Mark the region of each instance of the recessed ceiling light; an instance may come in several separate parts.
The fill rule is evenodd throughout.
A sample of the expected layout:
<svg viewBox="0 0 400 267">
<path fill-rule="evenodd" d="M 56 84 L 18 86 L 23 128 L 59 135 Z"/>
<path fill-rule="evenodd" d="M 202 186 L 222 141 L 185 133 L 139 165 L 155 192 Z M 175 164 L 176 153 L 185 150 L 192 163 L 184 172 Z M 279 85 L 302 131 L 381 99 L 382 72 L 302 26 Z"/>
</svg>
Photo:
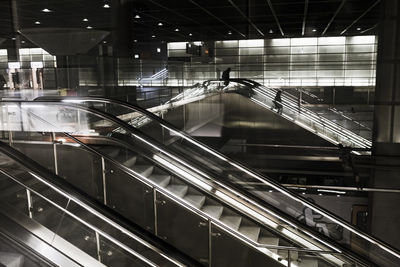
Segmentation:
<svg viewBox="0 0 400 267">
<path fill-rule="evenodd" d="M 93 27 L 92 26 L 88 26 L 85 28 L 89 29 L 93 29 Z"/>
<path fill-rule="evenodd" d="M 90 21 L 86 18 L 85 17 L 82 21 L 86 22 Z"/>
<path fill-rule="evenodd" d="M 161 48 L 157 48 L 157 52 L 160 53 L 161 52 Z"/>
<path fill-rule="evenodd" d="M 271 28 L 269 31 L 269 34 L 272 34 L 273 32 L 273 30 Z"/>
<path fill-rule="evenodd" d="M 163 26 L 163 24 L 164 23 L 160 22 L 159 21 L 158 26 Z"/>
<path fill-rule="evenodd" d="M 35 23 L 36 25 L 40 25 L 41 24 L 40 21 L 36 21 Z"/>
<path fill-rule="evenodd" d="M 46 8 L 41 11 L 43 12 L 47 12 L 45 13 L 51 12 L 52 12 L 52 11 Z"/>
<path fill-rule="evenodd" d="M 358 26 L 357 31 L 360 31 L 362 29 L 359 27 Z"/>
<path fill-rule="evenodd" d="M 312 32 L 316 32 L 317 30 L 316 29 L 312 29 Z"/>
<path fill-rule="evenodd" d="M 177 28 L 174 30 L 177 32 L 181 31 Z"/>
<path fill-rule="evenodd" d="M 228 35 L 232 35 L 232 32 L 230 31 L 228 31 Z"/>
<path fill-rule="evenodd" d="M 22 40 L 21 43 L 24 44 L 25 42 L 26 41 Z"/>
<path fill-rule="evenodd" d="M 104 44 L 108 43 L 106 42 L 108 41 L 103 41 Z"/>
<path fill-rule="evenodd" d="M 141 18 L 140 15 L 136 14 L 134 18 L 136 19 L 140 19 Z"/>
<path fill-rule="evenodd" d="M 139 54 L 135 54 L 134 57 L 135 59 L 139 58 Z"/>
<path fill-rule="evenodd" d="M 189 32 L 189 36 L 192 36 L 194 34 L 190 33 Z"/>
<path fill-rule="evenodd" d="M 14 37 L 10 38 L 13 40 L 16 40 L 16 38 Z"/>
<path fill-rule="evenodd" d="M 150 36 L 153 38 L 154 38 L 157 36 L 155 35 Z"/>
<path fill-rule="evenodd" d="M 134 41 L 135 43 L 139 41 L 135 39 Z"/>
<path fill-rule="evenodd" d="M 103 8 L 110 8 L 110 5 L 106 3 L 103 5 Z"/>
</svg>

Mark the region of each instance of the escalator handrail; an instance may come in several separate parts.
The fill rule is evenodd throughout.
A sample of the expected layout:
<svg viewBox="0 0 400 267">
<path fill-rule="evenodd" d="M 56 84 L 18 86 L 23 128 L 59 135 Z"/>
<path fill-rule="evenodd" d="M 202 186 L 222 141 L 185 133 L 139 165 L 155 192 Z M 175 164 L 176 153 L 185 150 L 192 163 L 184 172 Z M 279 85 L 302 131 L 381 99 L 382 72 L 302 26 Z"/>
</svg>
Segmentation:
<svg viewBox="0 0 400 267">
<path fill-rule="evenodd" d="M 164 258 L 180 266 L 185 266 L 185 265 L 170 257 L 164 252 L 149 243 L 126 228 L 120 225 L 124 220 L 113 214 L 107 211 L 105 207 L 85 196 L 59 177 L 51 173 L 42 166 L 23 154 L 3 142 L 0 142 L 0 152 L 6 155 L 18 163 L 30 170 L 31 174 L 41 183 L 45 184 L 52 189 L 67 198 L 71 200 L 89 212 L 133 239 L 160 255 Z M 23 186 L 51 203 L 52 201 L 28 186 L 24 184 L 8 173 L 0 169 L 0 171 L 4 174 Z M 73 214 L 64 208 L 54 203 L 53 205 L 67 213 L 82 223 L 87 224 L 83 222 Z M 87 225 L 86 226 L 108 238 L 106 233 L 94 226 Z M 140 254 L 138 255 L 132 254 L 129 247 L 129 250 L 125 250 L 136 257 L 142 258 Z M 126 246 L 119 242 L 121 241 L 115 240 L 122 249 Z"/>
<path fill-rule="evenodd" d="M 67 103 L 69 100 L 85 102 L 89 101 L 94 102 L 102 102 L 112 104 L 117 104 L 129 109 L 139 112 L 156 121 L 160 124 L 174 132 L 196 146 L 231 164 L 232 166 L 240 169 L 255 178 L 265 183 L 266 181 L 277 190 L 296 201 L 297 201 L 321 214 L 355 234 L 371 243 L 373 243 L 380 247 L 394 256 L 400 259 L 400 251 L 394 248 L 385 242 L 359 230 L 349 223 L 330 212 L 320 207 L 282 186 L 278 183 L 253 170 L 252 170 L 240 163 L 228 158 L 219 152 L 196 140 L 170 123 L 162 119 L 150 112 L 133 104 L 117 100 L 104 98 L 105 97 L 41 97 L 36 100 L 39 101 L 48 102 L 57 101 Z"/>
<path fill-rule="evenodd" d="M 230 234 L 240 239 L 246 240 L 247 244 L 260 248 L 279 249 L 302 252 L 325 254 L 340 254 L 345 250 L 334 248 L 331 244 L 330 247 L 335 249 L 335 251 L 327 250 L 315 250 L 304 248 L 281 246 L 275 246 L 258 243 L 243 235 L 232 230 L 209 215 L 202 212 L 201 213 L 172 194 L 157 184 L 150 182 L 152 186 L 157 188 L 161 192 L 168 197 L 174 200 L 181 205 L 185 206 L 188 209 L 200 216 L 206 217 L 212 222 Z M 136 129 L 120 120 L 100 111 L 77 105 L 55 102 L 50 102 L 46 102 L 54 105 L 67 106 L 94 114 L 95 114 L 103 119 L 108 119 L 133 133 L 137 131 Z M 81 141 L 65 132 L 60 132 L 77 142 L 86 149 L 91 151 L 111 161 L 127 174 L 144 182 L 145 183 L 149 183 L 149 181 L 122 164 L 103 154 L 81 142 Z M 52 125 L 34 113 L 29 112 L 34 116 L 41 120 L 42 122 Z M 18 103 L 25 103 L 32 104 L 32 101 L 18 101 Z M 247 212 L 241 211 L 247 216 L 252 217 L 252 215 L 245 213 Z M 15 103 L 17 101 L 4 101 L 2 102 Z M 348 255 L 348 257 L 354 257 L 352 255 Z M 361 259 L 357 259 L 357 261 L 362 261 Z M 239 192 L 235 194 L 238 196 Z"/>
<path fill-rule="evenodd" d="M 256 87 L 260 90 L 267 91 L 264 89 L 274 90 L 278 90 L 274 88 L 269 88 L 257 82 L 247 79 L 238 78 L 236 79 L 230 79 L 230 81 L 246 86 L 250 86 L 252 88 L 256 88 Z M 332 132 L 335 128 L 335 127 L 342 131 L 350 131 L 348 132 L 355 136 L 351 138 L 353 138 L 359 142 L 363 143 L 363 144 L 369 148 L 370 148 L 371 144 L 370 145 L 371 142 L 363 137 L 359 136 L 355 133 L 346 129 L 346 128 L 337 123 L 329 122 L 334 126 L 330 126 L 333 127 Z M 283 97 L 282 105 L 285 101 L 289 104 L 297 103 L 297 100 L 293 95 L 289 94 L 285 94 Z M 302 108 L 303 110 L 307 112 L 314 114 L 320 118 L 319 121 L 315 121 L 310 118 L 310 120 L 314 122 L 315 123 L 322 124 L 323 127 L 324 125 L 324 119 L 326 123 L 327 119 L 310 110 L 303 107 Z M 357 124 L 357 122 L 351 119 L 346 118 L 344 115 L 340 115 L 350 121 Z M 219 82 L 222 80 L 207 80 L 207 82 Z M 267 97 L 268 99 L 268 96 L 263 93 L 262 92 L 263 97 Z M 366 127 L 362 125 L 358 123 L 359 126 Z M 331 109 L 330 109 L 333 112 L 338 113 Z M 286 96 L 287 100 L 284 99 Z M 341 132 L 337 133 L 338 134 Z"/>
<path fill-rule="evenodd" d="M 205 217 L 212 222 L 217 225 L 225 231 L 234 236 L 240 239 L 245 239 L 247 243 L 259 248 L 278 249 L 303 252 L 326 254 L 340 254 L 342 250 L 315 250 L 311 249 L 294 247 L 284 246 L 277 246 L 262 244 L 255 241 L 243 235 L 239 234 L 223 224 L 211 216 L 203 212 L 198 211 L 169 192 L 159 185 L 151 181 L 150 184 L 165 195 L 191 211 L 196 214 L 200 216 Z M 121 170 L 130 176 L 140 180 L 145 183 L 149 184 L 148 180 L 139 175 L 134 171 L 108 156 L 92 148 L 73 136 L 65 132 L 59 132 L 81 145 L 84 149 L 96 154 L 101 157 L 113 163 Z M 90 109 L 85 107 L 56 102 L 55 103 L 58 105 L 70 106 L 78 109 L 93 113 L 105 119 L 109 119 L 114 122 L 118 122 L 116 118 L 109 117 L 107 114 L 103 114 L 99 111 Z M 42 122 L 50 124 L 35 114 L 31 113 L 34 116 L 41 120 Z M 28 101 L 18 101 L 20 102 L 33 103 Z M 128 129 L 132 131 L 135 131 L 135 129 Z M 248 216 L 251 217 L 251 215 L 244 213 Z M 125 146 L 129 146 L 129 144 L 125 144 Z M 14 101 L 6 101 L 9 102 L 16 102 Z M 127 125 L 126 126 L 132 127 L 133 126 Z M 53 104 L 54 102 L 49 102 Z"/>
</svg>

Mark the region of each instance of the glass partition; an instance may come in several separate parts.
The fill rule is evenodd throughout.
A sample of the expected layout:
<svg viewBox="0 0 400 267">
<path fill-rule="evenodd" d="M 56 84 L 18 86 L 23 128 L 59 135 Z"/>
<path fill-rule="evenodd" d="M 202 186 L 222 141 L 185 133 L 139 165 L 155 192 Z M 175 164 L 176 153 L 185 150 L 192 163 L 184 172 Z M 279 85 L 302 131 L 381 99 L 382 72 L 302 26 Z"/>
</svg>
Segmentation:
<svg viewBox="0 0 400 267">
<path fill-rule="evenodd" d="M 221 232 L 209 232 L 207 227 L 203 228 L 198 226 L 214 224 L 220 231 L 226 231 L 246 246 L 259 250 L 265 247 L 268 251 L 277 248 L 260 237 L 253 240 L 248 230 L 256 228 L 269 237 L 278 236 L 273 240 L 280 240 L 296 251 L 301 248 L 327 254 L 332 256 L 321 256 L 324 260 L 340 266 L 345 262 L 353 262 L 353 257 L 335 246 L 314 235 L 305 227 L 298 227 L 289 220 L 265 200 L 261 202 L 254 193 L 250 198 L 246 196 L 249 192 L 235 183 L 246 171 L 224 159 L 225 166 L 221 165 L 222 156 L 207 167 L 201 165 L 215 161 L 206 152 L 204 147 L 195 151 L 196 145 L 190 142 L 186 144 L 188 149 L 185 161 L 178 142 L 187 143 L 183 135 L 164 125 L 159 125 L 154 129 L 166 132 L 152 131 L 151 137 L 144 135 L 142 128 L 136 130 L 98 112 L 75 106 L 40 102 L 2 103 L 3 113 L 8 109 L 17 114 L 7 125 L 3 125 L 2 131 L 14 130 L 12 132 L 53 132 L 52 140 L 57 170 L 62 174 L 60 167 L 64 160 L 60 157 L 61 145 L 68 145 L 75 148 L 84 147 L 89 139 L 93 142 L 90 147 L 96 148 L 101 138 L 118 141 L 109 148 L 122 147 L 122 154 L 114 155 L 114 160 L 97 153 L 103 169 L 103 180 L 95 182 L 103 195 L 99 196 L 82 186 L 82 190 L 98 198 L 124 216 L 130 218 L 142 226 L 167 240 L 185 252 L 190 254 L 201 262 L 205 260 L 202 253 L 208 254 L 209 239 Z M 165 170 L 154 177 L 162 177 L 168 170 L 174 173 L 174 183 L 169 189 L 148 177 L 148 170 L 154 170 L 156 166 L 149 168 L 149 163 L 157 164 Z M 193 217 L 192 229 L 188 234 L 198 233 L 199 237 L 190 240 L 204 240 L 204 252 L 202 246 L 195 250 L 187 246 L 186 235 L 178 235 L 170 231 L 182 231 L 184 224 L 189 230 L 188 217 Z M 230 219 L 226 222 L 220 220 L 206 210 L 220 209 L 217 203 L 225 203 L 221 207 L 229 218 L 243 216 L 240 232 L 232 228 Z M 132 168 L 131 158 L 120 158 L 131 149 L 146 157 L 141 162 L 141 168 Z M 180 183 L 176 184 L 178 179 L 191 184 L 191 197 L 180 200 L 180 190 L 188 187 Z M 127 203 L 126 199 L 140 194 L 133 194 L 132 188 L 145 192 L 142 202 L 136 200 Z M 211 195 L 205 198 L 205 205 L 200 211 L 192 200 L 202 198 L 201 192 Z M 113 191 L 113 187 L 124 184 L 127 190 Z M 135 204 L 139 207 L 154 207 L 157 213 L 148 208 L 143 210 L 130 207 Z M 152 121 L 147 126 L 154 127 L 158 117 L 148 117 Z M 89 181 L 82 179 L 81 184 L 74 182 L 79 187 Z M 302 208 L 289 203 L 288 207 L 298 209 Z M 171 224 L 166 223 L 172 218 L 176 221 Z M 84 162 L 84 156 L 79 156 L 79 160 Z M 63 130 L 67 131 L 69 135 L 59 132 Z M 171 217 L 172 210 L 176 215 Z M 278 195 L 277 199 L 285 197 Z M 42 117 L 51 122 L 46 122 Z M 71 178 L 66 176 L 67 181 Z M 119 162 L 124 163 L 123 167 Z"/>
<path fill-rule="evenodd" d="M 342 245 L 354 250 L 364 257 L 383 265 L 398 262 L 400 258 L 400 253 L 374 238 L 360 231 L 326 211 L 296 195 L 265 177 L 263 177 L 241 165 L 226 158 L 220 154 L 194 140 L 182 132 L 175 129 L 155 116 L 135 107 L 102 99 L 92 100 L 72 99 L 65 101 L 92 105 L 97 102 L 96 107 L 106 109 L 111 113 L 117 110 L 120 118 L 128 122 L 139 116 L 146 116 L 146 123 L 139 125 L 132 125 L 158 142 L 167 146 L 168 152 L 161 147 L 152 146 L 157 150 L 167 154 L 171 152 L 183 159 L 188 163 L 189 168 L 215 182 L 224 188 L 238 190 L 234 193 L 241 192 L 239 195 L 262 211 L 268 213 L 272 211 L 265 207 L 273 207 L 301 223 L 305 229 L 312 229 L 334 241 L 338 235 L 342 236 Z"/>
</svg>

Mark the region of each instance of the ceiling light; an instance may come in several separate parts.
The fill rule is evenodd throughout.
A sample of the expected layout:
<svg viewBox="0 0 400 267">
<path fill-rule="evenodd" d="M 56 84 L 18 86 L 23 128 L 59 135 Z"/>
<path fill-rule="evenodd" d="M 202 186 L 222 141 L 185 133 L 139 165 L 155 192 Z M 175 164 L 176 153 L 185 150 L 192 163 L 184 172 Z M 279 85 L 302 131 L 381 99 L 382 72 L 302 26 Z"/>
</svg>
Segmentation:
<svg viewBox="0 0 400 267">
<path fill-rule="evenodd" d="M 140 58 L 139 57 L 139 54 L 135 54 L 134 57 L 136 59 Z"/>
<path fill-rule="evenodd" d="M 136 43 L 137 41 L 135 38 L 134 42 Z"/>
<path fill-rule="evenodd" d="M 153 35 L 150 37 L 154 38 L 157 36 Z"/>
<path fill-rule="evenodd" d="M 13 40 L 16 40 L 16 38 L 14 37 L 10 38 Z"/>
<path fill-rule="evenodd" d="M 358 26 L 357 31 L 360 31 L 362 29 L 359 27 Z"/>
<path fill-rule="evenodd" d="M 86 22 L 90 21 L 86 18 L 85 17 L 82 21 Z"/>
<path fill-rule="evenodd" d="M 41 11 L 47 13 L 51 12 L 52 11 L 46 8 Z"/>
<path fill-rule="evenodd" d="M 180 31 L 177 27 L 175 30 L 175 32 L 179 32 Z"/>
<path fill-rule="evenodd" d="M 190 33 L 189 32 L 189 36 L 192 36 L 194 34 Z"/>
<path fill-rule="evenodd" d="M 40 21 L 36 21 L 35 23 L 36 25 L 40 25 L 41 24 Z"/>
<path fill-rule="evenodd" d="M 140 15 L 136 14 L 134 18 L 136 19 L 140 19 L 141 18 Z"/>
<path fill-rule="evenodd" d="M 26 41 L 22 40 L 21 43 L 24 44 L 25 42 Z"/>
<path fill-rule="evenodd" d="M 317 30 L 316 29 L 312 29 L 312 32 L 316 32 Z"/>
<path fill-rule="evenodd" d="M 269 34 L 272 34 L 273 32 L 273 30 L 271 28 L 269 31 Z"/>
<path fill-rule="evenodd" d="M 157 52 L 160 53 L 161 51 L 161 49 L 159 48 L 157 48 Z"/>
<path fill-rule="evenodd" d="M 106 3 L 103 5 L 103 8 L 110 8 L 110 5 Z"/>
<path fill-rule="evenodd" d="M 230 31 L 228 31 L 228 34 L 231 35 L 233 33 Z"/>
<path fill-rule="evenodd" d="M 108 41 L 103 41 L 104 44 L 108 43 L 106 42 Z"/>
<path fill-rule="evenodd" d="M 92 26 L 88 26 L 85 28 L 89 29 L 93 29 L 93 27 Z"/>
<path fill-rule="evenodd" d="M 160 22 L 159 21 L 158 26 L 163 26 L 163 24 L 164 23 Z"/>
</svg>

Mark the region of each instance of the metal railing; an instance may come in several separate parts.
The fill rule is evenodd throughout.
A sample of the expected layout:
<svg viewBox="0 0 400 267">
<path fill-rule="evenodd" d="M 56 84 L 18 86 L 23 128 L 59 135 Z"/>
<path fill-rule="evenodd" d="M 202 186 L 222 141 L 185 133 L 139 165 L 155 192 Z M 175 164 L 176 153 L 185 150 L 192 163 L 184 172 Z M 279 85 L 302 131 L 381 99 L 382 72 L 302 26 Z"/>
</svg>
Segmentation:
<svg viewBox="0 0 400 267">
<path fill-rule="evenodd" d="M 47 171 L 40 170 L 43 168 L 25 157 L 19 152 L 13 150 L 0 141 L 0 150 L 3 155 L 7 155 L 15 164 L 14 170 L 19 169 L 23 171 L 38 183 L 45 186 L 45 188 L 53 193 L 62 197 L 66 200 L 65 206 L 61 204 L 63 201 L 56 201 L 54 197 L 51 198 L 47 197 L 41 192 L 46 190 L 37 191 L 38 187 L 31 184 L 27 184 L 26 181 L 15 177 L 6 170 L 0 167 L 0 172 L 8 178 L 26 190 L 27 214 L 32 219 L 35 202 L 31 200 L 33 195 L 43 200 L 62 213 L 58 224 L 61 226 L 66 214 L 81 225 L 93 232 L 95 236 L 96 252 L 98 261 L 102 263 L 102 255 L 106 252 L 101 250 L 103 244 L 110 243 L 122 250 L 128 255 L 132 256 L 146 266 L 160 266 L 137 251 L 138 247 L 147 249 L 162 257 L 167 265 L 174 266 L 184 266 L 186 265 L 167 255 L 167 254 L 136 235 L 100 212 L 95 203 L 87 204 L 88 200 L 82 201 L 78 193 L 59 185 L 55 185 L 53 181 L 58 179 L 47 174 L 43 175 Z M 89 220 L 85 220 L 75 213 L 89 213 L 93 217 Z M 127 239 L 136 244 L 134 249 L 127 245 L 126 240 Z M 55 163 L 57 163 L 57 157 L 53 154 Z M 35 171 L 29 168 L 34 165 Z M 52 221 L 57 220 L 54 216 Z M 56 231 L 53 235 L 57 235 Z M 84 250 L 84 247 L 80 248 Z"/>
<path fill-rule="evenodd" d="M 339 261 L 332 255 L 343 254 L 341 249 L 330 250 L 318 249 L 318 245 L 311 245 L 314 241 L 309 240 L 304 242 L 309 244 L 315 249 L 303 249 L 295 247 L 291 247 L 273 246 L 261 244 L 252 240 L 240 233 L 231 229 L 216 219 L 197 209 L 192 205 L 183 201 L 160 186 L 140 174 L 97 151 L 89 147 L 79 140 L 79 137 L 74 137 L 66 133 L 61 133 L 65 138 L 58 136 L 60 132 L 51 135 L 54 137 L 53 144 L 67 143 L 76 144 L 96 154 L 101 158 L 101 162 L 110 162 L 119 169 L 128 174 L 133 178 L 139 180 L 151 188 L 153 195 L 160 194 L 169 199 L 184 207 L 191 212 L 206 220 L 209 228 L 215 227 L 221 231 L 233 236 L 245 244 L 258 250 L 263 249 L 284 251 L 288 254 L 292 251 L 317 254 L 325 259 Z M 249 204 L 248 200 L 243 201 L 230 197 L 234 195 L 240 196 L 240 193 L 225 187 L 218 187 L 214 182 L 210 184 L 214 189 L 210 188 L 209 192 L 214 192 L 218 198 L 222 198 L 222 200 L 228 201 L 227 204 L 231 205 L 235 208 L 242 206 L 241 211 L 246 210 L 249 212 L 256 207 L 250 208 L 242 207 Z M 247 216 L 258 218 L 263 217 L 264 222 L 269 221 L 273 224 L 268 217 L 273 216 L 277 216 L 278 220 L 286 221 L 285 219 L 264 208 L 263 209 L 269 216 L 258 215 L 247 213 Z M 290 230 L 291 226 L 291 222 L 286 222 L 280 225 L 282 226 L 286 225 L 290 227 L 281 233 L 288 235 L 287 238 L 296 234 Z M 155 150 L 168 155 L 168 152 L 164 152 L 162 148 L 156 146 Z M 196 175 L 191 175 L 189 170 L 187 175 L 192 179 L 196 179 Z M 101 118 L 117 121 L 103 114 Z M 326 246 L 323 241 L 319 246 L 333 248 L 332 245 Z M 274 259 L 279 260 L 280 256 L 276 254 L 272 254 Z M 57 166 L 58 162 L 55 149 L 54 160 Z M 32 113 L 32 115 L 44 123 L 45 121 Z M 280 261 L 290 267 L 290 258 L 288 262 Z M 297 241 L 302 239 L 301 235 L 296 236 Z M 213 232 L 210 231 L 208 238 L 212 238 Z M 105 176 L 103 179 L 103 186 L 106 185 Z M 200 180 L 195 183 L 199 184 L 205 182 Z M 158 199 L 153 198 L 155 206 Z M 104 195 L 108 191 L 104 186 Z M 84 108 L 76 108 L 84 112 Z M 226 190 L 229 190 L 230 194 L 225 194 Z M 267 255 L 271 255 L 271 251 L 267 251 Z M 54 124 L 51 128 L 58 129 Z M 29 103 L 35 105 L 41 102 Z M 106 198 L 104 198 L 104 203 L 107 204 Z M 123 127 L 128 130 L 128 125 Z M 10 144 L 15 141 L 9 140 Z M 347 261 L 353 261 L 348 258 Z"/>
<path fill-rule="evenodd" d="M 207 162 L 215 165 L 222 164 L 227 169 L 232 169 L 246 176 L 251 177 L 251 180 L 262 183 L 263 185 L 271 187 L 275 191 L 285 196 L 285 201 L 295 206 L 300 203 L 302 207 L 309 208 L 316 214 L 320 214 L 336 225 L 342 227 L 351 233 L 355 235 L 374 247 L 377 251 L 382 250 L 382 255 L 389 253 L 394 260 L 400 260 L 400 254 L 396 249 L 392 248 L 383 242 L 371 236 L 360 231 L 353 226 L 329 212 L 297 195 L 279 184 L 267 178 L 228 158 L 216 151 L 200 143 L 188 135 L 151 113 L 138 107 L 119 101 L 101 98 L 62 98 L 57 100 L 66 103 L 73 103 L 84 104 L 97 102 L 106 105 L 123 107 L 125 114 L 140 114 L 147 117 L 161 125 L 164 130 L 171 132 L 173 136 L 178 137 L 185 141 L 188 147 L 185 147 L 186 150 L 195 152 L 189 148 L 192 146 L 199 150 L 211 160 Z M 261 212 L 271 213 L 262 206 L 252 199 L 245 195 L 235 192 L 239 196 L 245 200 L 249 204 L 253 205 Z M 360 253 L 367 258 L 379 256 L 372 256 L 372 247 Z M 228 185 L 222 185 L 228 190 L 232 190 Z M 161 147 L 156 149 L 162 151 Z M 269 202 L 266 198 L 263 200 Z"/>
</svg>

